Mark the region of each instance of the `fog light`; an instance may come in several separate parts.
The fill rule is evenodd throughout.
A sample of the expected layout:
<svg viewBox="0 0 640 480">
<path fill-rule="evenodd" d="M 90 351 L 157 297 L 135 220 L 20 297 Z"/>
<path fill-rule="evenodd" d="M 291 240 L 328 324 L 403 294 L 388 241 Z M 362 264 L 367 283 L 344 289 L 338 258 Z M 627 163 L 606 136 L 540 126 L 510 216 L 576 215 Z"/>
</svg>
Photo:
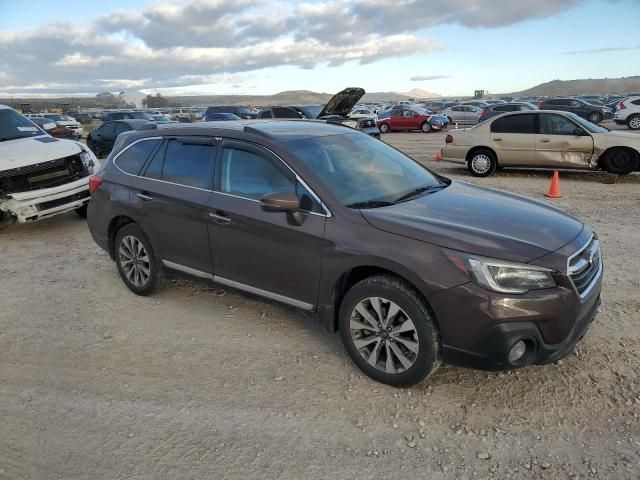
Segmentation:
<svg viewBox="0 0 640 480">
<path fill-rule="evenodd" d="M 513 345 L 509 353 L 508 359 L 510 363 L 514 363 L 523 357 L 526 352 L 526 344 L 524 341 L 520 340 Z"/>
</svg>

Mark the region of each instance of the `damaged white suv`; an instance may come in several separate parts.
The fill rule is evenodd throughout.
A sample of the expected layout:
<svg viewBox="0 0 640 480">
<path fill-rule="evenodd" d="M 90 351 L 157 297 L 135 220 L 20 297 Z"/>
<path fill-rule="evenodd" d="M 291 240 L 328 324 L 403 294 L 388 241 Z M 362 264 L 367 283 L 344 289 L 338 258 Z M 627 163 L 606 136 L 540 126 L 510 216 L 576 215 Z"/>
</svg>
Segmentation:
<svg viewBox="0 0 640 480">
<path fill-rule="evenodd" d="M 28 119 L 9 107 L 0 105 L 0 226 L 17 221 L 21 223 L 35 221 L 74 209 L 82 217 L 86 217 L 87 204 L 89 200 L 88 182 L 89 176 L 100 166 L 94 154 L 84 145 L 76 141 L 56 139 L 47 134 Z"/>
</svg>

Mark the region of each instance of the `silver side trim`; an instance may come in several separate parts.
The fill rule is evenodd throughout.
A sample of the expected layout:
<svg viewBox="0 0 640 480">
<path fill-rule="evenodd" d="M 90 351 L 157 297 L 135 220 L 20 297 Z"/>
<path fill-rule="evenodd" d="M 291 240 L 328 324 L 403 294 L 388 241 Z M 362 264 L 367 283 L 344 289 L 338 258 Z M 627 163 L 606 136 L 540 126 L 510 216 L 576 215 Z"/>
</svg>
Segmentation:
<svg viewBox="0 0 640 480">
<path fill-rule="evenodd" d="M 201 278 L 212 280 L 217 283 L 266 298 L 296 307 L 303 310 L 310 311 L 314 309 L 314 305 L 287 297 L 276 293 L 254 287 L 222 277 L 212 275 L 208 273 L 166 260 L 163 261 L 164 266 L 168 268 Z"/>
<path fill-rule="evenodd" d="M 163 264 L 168 268 L 192 275 L 198 277 L 207 279 L 211 280 L 215 279 L 213 275 L 196 269 L 172 262 L 171 261 L 163 260 Z"/>
<path fill-rule="evenodd" d="M 214 282 L 240 290 L 254 294 L 299 308 L 308 311 L 313 310 L 314 306 L 311 304 L 297 300 L 272 292 L 264 290 L 244 284 L 218 276 L 213 277 Z"/>
</svg>

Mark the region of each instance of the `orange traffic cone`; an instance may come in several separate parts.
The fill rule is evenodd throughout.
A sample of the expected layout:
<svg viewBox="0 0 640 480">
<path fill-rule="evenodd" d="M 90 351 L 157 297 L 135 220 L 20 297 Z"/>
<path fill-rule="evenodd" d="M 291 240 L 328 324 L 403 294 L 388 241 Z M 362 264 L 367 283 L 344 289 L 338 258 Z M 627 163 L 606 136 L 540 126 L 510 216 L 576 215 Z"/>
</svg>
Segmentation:
<svg viewBox="0 0 640 480">
<path fill-rule="evenodd" d="M 434 160 L 437 161 L 442 161 L 442 157 L 440 152 L 437 152 L 435 155 Z"/>
<path fill-rule="evenodd" d="M 560 192 L 559 179 L 559 175 L 557 170 L 555 170 L 554 173 L 550 187 L 548 193 L 544 195 L 549 198 L 562 198 L 562 196 Z"/>
</svg>

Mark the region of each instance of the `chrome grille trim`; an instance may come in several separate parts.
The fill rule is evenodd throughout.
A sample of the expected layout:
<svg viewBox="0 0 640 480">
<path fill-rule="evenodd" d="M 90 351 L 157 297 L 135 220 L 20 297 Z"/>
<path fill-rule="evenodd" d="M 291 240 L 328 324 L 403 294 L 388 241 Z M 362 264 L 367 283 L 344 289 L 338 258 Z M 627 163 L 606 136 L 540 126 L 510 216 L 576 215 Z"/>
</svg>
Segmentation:
<svg viewBox="0 0 640 480">
<path fill-rule="evenodd" d="M 567 262 L 567 273 L 575 290 L 581 299 L 586 298 L 602 276 L 603 265 L 599 241 L 594 234 L 586 244 L 570 257 Z"/>
</svg>

